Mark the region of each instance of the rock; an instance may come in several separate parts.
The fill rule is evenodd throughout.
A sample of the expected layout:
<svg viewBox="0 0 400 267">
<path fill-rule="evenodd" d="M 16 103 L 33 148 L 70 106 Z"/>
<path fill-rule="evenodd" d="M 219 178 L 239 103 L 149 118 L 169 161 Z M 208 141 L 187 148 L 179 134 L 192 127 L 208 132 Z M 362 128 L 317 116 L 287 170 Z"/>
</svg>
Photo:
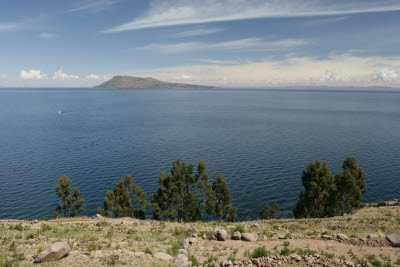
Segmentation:
<svg viewBox="0 0 400 267">
<path fill-rule="evenodd" d="M 46 238 L 46 236 L 40 236 L 39 235 L 38 240 L 45 240 Z"/>
<path fill-rule="evenodd" d="M 222 229 L 218 228 L 220 229 L 216 229 L 216 237 L 218 241 L 225 241 L 227 238 L 227 234 L 226 230 Z"/>
<path fill-rule="evenodd" d="M 348 240 L 349 239 L 347 235 L 343 234 L 338 234 L 337 237 L 339 240 Z"/>
<path fill-rule="evenodd" d="M 204 240 L 207 239 L 207 237 L 204 233 L 202 237 Z"/>
<path fill-rule="evenodd" d="M 366 237 L 369 239 L 378 239 L 379 237 L 379 235 L 375 234 L 370 234 Z"/>
<path fill-rule="evenodd" d="M 238 231 L 237 231 L 233 233 L 232 238 L 234 240 L 241 240 L 242 234 Z"/>
<path fill-rule="evenodd" d="M 103 216 L 99 214 L 96 214 L 96 217 L 99 218 L 103 218 Z"/>
<path fill-rule="evenodd" d="M 225 229 L 229 230 L 236 229 L 236 226 L 234 225 L 229 225 L 225 227 L 227 228 Z"/>
<path fill-rule="evenodd" d="M 192 238 L 197 238 L 198 237 L 196 233 L 193 233 L 192 236 Z"/>
<path fill-rule="evenodd" d="M 181 266 L 187 262 L 188 260 L 188 256 L 184 254 L 178 254 L 174 259 L 173 257 L 173 261 L 176 265 Z"/>
<path fill-rule="evenodd" d="M 172 258 L 173 257 L 168 254 L 162 252 L 158 252 L 153 255 L 154 258 L 166 261 L 170 261 Z"/>
<path fill-rule="evenodd" d="M 285 239 L 287 238 L 283 235 L 278 235 L 278 239 Z"/>
<path fill-rule="evenodd" d="M 104 255 L 103 254 L 101 250 L 97 250 L 93 252 L 92 251 L 91 256 L 93 256 L 95 258 L 100 258 Z"/>
<path fill-rule="evenodd" d="M 38 220 L 36 219 L 32 221 L 34 222 L 32 223 L 38 223 Z"/>
<path fill-rule="evenodd" d="M 288 255 L 293 259 L 297 258 L 299 255 L 295 253 Z"/>
<path fill-rule="evenodd" d="M 251 226 L 253 228 L 258 228 L 261 226 L 257 223 L 252 223 Z"/>
<path fill-rule="evenodd" d="M 387 241 L 389 242 L 391 246 L 396 247 L 400 247 L 400 236 L 398 234 L 394 233 L 392 234 L 391 234 L 387 236 L 386 237 Z"/>
<path fill-rule="evenodd" d="M 68 255 L 70 251 L 70 248 L 67 242 L 63 241 L 65 242 L 58 242 L 54 243 L 51 247 L 39 253 L 38 255 L 34 256 L 34 262 L 37 263 L 41 263 L 58 260 Z"/>
<path fill-rule="evenodd" d="M 188 239 L 190 245 L 192 245 L 197 242 L 197 238 L 192 237 Z"/>
<path fill-rule="evenodd" d="M 257 236 L 253 234 L 249 233 L 244 233 L 241 235 L 241 239 L 245 241 L 248 241 L 253 242 L 257 241 Z"/>
<path fill-rule="evenodd" d="M 135 257 L 135 255 L 136 257 L 135 252 L 128 250 L 123 250 L 123 253 L 129 257 Z"/>
<path fill-rule="evenodd" d="M 136 252 L 134 253 L 135 257 L 141 258 L 146 256 L 146 253 L 144 252 Z"/>
<path fill-rule="evenodd" d="M 329 235 L 322 235 L 321 238 L 323 239 L 330 240 L 331 238 L 331 236 Z"/>
<path fill-rule="evenodd" d="M 180 249 L 177 251 L 181 254 L 183 254 L 188 255 L 188 251 L 184 249 Z"/>
</svg>

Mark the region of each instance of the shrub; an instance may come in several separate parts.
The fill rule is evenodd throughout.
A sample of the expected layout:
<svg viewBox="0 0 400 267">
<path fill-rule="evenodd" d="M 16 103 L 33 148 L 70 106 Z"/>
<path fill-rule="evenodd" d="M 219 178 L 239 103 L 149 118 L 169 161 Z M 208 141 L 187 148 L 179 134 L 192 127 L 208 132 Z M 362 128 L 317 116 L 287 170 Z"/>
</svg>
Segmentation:
<svg viewBox="0 0 400 267">
<path fill-rule="evenodd" d="M 146 254 L 153 255 L 153 252 L 150 248 L 146 247 L 145 251 L 144 251 Z"/>
<path fill-rule="evenodd" d="M 208 259 L 205 261 L 204 261 L 203 265 L 205 265 L 212 262 L 219 260 L 218 259 L 216 256 L 212 255 L 210 255 Z"/>
<path fill-rule="evenodd" d="M 239 224 L 240 225 L 237 225 L 234 231 L 236 232 L 237 231 L 241 233 L 244 233 L 245 231 L 244 226 Z"/>
<path fill-rule="evenodd" d="M 188 261 L 191 261 L 193 265 L 193 266 L 197 266 L 201 265 L 199 261 L 198 261 L 194 255 L 189 255 L 188 257 Z"/>
<path fill-rule="evenodd" d="M 251 255 L 252 258 L 255 258 L 266 257 L 270 255 L 270 252 L 265 249 L 265 247 L 258 247 L 260 248 L 256 248 Z"/>
</svg>

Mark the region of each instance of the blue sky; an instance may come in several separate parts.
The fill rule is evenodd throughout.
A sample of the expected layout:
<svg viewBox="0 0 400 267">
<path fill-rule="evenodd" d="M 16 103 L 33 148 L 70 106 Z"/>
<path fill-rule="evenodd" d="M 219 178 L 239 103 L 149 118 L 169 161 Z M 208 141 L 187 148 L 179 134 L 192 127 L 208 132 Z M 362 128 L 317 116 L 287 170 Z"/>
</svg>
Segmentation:
<svg viewBox="0 0 400 267">
<path fill-rule="evenodd" d="M 33 1 L 3 0 L 0 4 L 0 87 L 11 87 L 92 86 L 117 75 L 150 76 L 168 81 L 246 88 L 324 86 L 385 86 L 400 87 L 400 0 L 338 0 L 334 1 L 320 0 L 205 0 L 201 1 L 167 0 L 132 1 L 128 0 Z"/>
</svg>

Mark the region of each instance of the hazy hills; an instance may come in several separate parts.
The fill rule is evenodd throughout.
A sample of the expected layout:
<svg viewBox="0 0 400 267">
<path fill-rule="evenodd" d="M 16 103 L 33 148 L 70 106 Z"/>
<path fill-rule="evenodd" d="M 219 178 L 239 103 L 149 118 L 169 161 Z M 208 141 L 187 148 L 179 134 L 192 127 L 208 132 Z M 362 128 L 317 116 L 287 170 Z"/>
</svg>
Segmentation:
<svg viewBox="0 0 400 267">
<path fill-rule="evenodd" d="M 174 83 L 170 83 L 162 81 L 149 77 L 144 78 L 127 76 L 116 76 L 112 78 L 112 79 L 101 84 L 93 87 L 93 88 L 98 89 L 218 89 L 218 87 L 207 86 L 188 84 Z"/>
</svg>

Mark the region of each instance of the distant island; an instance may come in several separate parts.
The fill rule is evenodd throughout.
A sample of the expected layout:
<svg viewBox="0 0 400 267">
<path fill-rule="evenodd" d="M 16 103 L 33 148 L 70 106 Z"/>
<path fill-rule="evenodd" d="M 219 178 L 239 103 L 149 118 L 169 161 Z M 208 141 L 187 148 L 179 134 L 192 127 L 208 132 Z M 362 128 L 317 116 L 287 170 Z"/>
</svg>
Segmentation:
<svg viewBox="0 0 400 267">
<path fill-rule="evenodd" d="M 219 87 L 207 86 L 188 84 L 174 83 L 170 83 L 162 81 L 149 77 L 144 78 L 127 76 L 116 76 L 112 78 L 112 79 L 101 84 L 93 87 L 95 89 L 220 89 Z"/>
</svg>

